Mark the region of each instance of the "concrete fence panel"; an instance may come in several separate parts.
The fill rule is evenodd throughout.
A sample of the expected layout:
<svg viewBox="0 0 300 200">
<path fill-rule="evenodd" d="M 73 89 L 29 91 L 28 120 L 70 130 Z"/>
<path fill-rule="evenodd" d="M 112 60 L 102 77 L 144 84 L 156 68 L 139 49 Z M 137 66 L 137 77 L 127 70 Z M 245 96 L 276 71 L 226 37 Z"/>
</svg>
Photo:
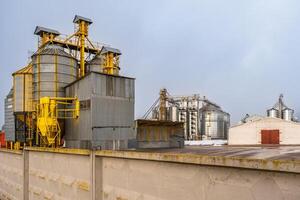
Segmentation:
<svg viewBox="0 0 300 200">
<path fill-rule="evenodd" d="M 13 200 L 19 200 L 23 198 L 23 155 L 21 151 L 15 151 L 4 150 L 0 151 L 0 199 L 4 199 L 4 200 L 8 199 Z"/>
<path fill-rule="evenodd" d="M 282 200 L 286 199 L 293 200 L 300 200 L 300 176 L 299 169 L 300 163 L 296 160 L 286 162 L 275 160 L 253 160 L 242 159 L 242 164 L 237 165 L 237 160 L 232 161 L 228 157 L 223 159 L 224 162 L 214 156 L 202 158 L 196 155 L 182 154 L 152 153 L 133 151 L 94 151 L 75 149 L 28 148 L 24 151 L 13 151 L 0 149 L 0 199 L 7 200 L 119 200 L 180 200 L 184 199 L 193 200 L 230 200 L 234 199 L 249 200 L 262 200 L 267 199 Z"/>
</svg>

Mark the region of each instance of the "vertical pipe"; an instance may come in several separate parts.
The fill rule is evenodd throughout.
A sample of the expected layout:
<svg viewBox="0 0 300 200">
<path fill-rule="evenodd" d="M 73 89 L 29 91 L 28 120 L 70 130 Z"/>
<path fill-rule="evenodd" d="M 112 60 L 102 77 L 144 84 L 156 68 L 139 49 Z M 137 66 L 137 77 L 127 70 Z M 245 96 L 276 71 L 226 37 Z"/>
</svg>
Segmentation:
<svg viewBox="0 0 300 200">
<path fill-rule="evenodd" d="M 37 65 L 38 71 L 38 90 L 37 99 L 35 99 L 37 105 L 40 98 L 40 83 L 41 85 L 40 80 L 40 55 L 38 51 L 37 59 L 37 63 L 38 67 Z"/>
<path fill-rule="evenodd" d="M 71 69 L 71 74 L 75 76 L 76 78 L 77 76 L 78 75 L 74 74 L 74 67 L 73 69 L 74 65 L 74 60 L 72 59 L 70 59 L 70 66 L 72 66 Z M 76 71 L 76 70 L 75 69 L 75 71 Z"/>
<path fill-rule="evenodd" d="M 109 69 L 108 72 L 109 70 L 108 74 L 114 74 L 114 70 L 113 61 L 114 56 L 112 52 L 108 53 L 108 65 Z"/>
<path fill-rule="evenodd" d="M 84 58 L 85 60 L 84 56 L 84 52 L 85 46 L 84 48 L 85 42 L 85 38 L 83 34 L 82 34 L 80 39 L 81 41 L 80 57 L 80 70 L 81 76 L 82 78 L 85 74 L 85 65 Z"/>
<path fill-rule="evenodd" d="M 81 21 L 79 25 L 80 37 L 80 70 L 81 76 L 82 78 L 85 74 L 85 56 L 84 58 L 85 52 L 85 38 L 87 33 L 86 28 L 85 22 L 83 21 Z"/>
<path fill-rule="evenodd" d="M 55 59 L 54 57 L 55 61 L 54 60 L 55 64 L 55 87 L 54 85 L 55 89 L 54 87 L 55 91 L 54 89 L 55 93 L 55 97 L 58 97 L 58 54 L 57 56 L 58 52 L 56 50 L 55 55 Z"/>
</svg>

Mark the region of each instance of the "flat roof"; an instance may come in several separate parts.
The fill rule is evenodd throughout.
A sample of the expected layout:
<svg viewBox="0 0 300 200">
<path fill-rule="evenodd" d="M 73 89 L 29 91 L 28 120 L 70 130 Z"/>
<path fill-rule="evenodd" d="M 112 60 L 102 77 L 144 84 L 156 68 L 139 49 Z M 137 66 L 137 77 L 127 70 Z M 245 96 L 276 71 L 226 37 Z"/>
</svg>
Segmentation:
<svg viewBox="0 0 300 200">
<path fill-rule="evenodd" d="M 111 157 L 135 159 L 159 161 L 171 162 L 187 164 L 192 164 L 225 167 L 229 167 L 264 170 L 300 173 L 300 145 L 292 146 L 251 146 L 229 146 L 186 146 L 180 149 L 144 149 L 120 151 L 97 151 L 96 155 L 107 157 Z"/>
</svg>

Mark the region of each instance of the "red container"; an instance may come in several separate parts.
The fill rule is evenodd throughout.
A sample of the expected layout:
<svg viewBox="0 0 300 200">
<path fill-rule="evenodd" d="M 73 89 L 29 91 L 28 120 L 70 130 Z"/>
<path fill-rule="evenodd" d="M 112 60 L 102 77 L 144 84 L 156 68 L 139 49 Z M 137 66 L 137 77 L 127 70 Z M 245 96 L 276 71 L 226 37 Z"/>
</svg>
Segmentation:
<svg viewBox="0 0 300 200">
<path fill-rule="evenodd" d="M 6 147 L 5 134 L 4 130 L 3 132 L 2 130 L 0 133 L 0 146 L 1 148 Z"/>
</svg>

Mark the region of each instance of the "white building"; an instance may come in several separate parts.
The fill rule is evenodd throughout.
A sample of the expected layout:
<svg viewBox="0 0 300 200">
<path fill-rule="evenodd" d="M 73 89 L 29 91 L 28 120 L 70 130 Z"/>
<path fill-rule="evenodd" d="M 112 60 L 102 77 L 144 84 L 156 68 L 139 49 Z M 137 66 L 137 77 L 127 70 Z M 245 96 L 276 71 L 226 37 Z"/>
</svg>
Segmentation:
<svg viewBox="0 0 300 200">
<path fill-rule="evenodd" d="M 264 117 L 262 118 L 245 123 L 234 126 L 229 129 L 228 142 L 229 145 L 245 145 L 268 144 L 281 144 L 285 145 L 296 144 L 300 144 L 300 123 L 295 122 L 291 121 L 287 121 L 279 118 Z"/>
</svg>

